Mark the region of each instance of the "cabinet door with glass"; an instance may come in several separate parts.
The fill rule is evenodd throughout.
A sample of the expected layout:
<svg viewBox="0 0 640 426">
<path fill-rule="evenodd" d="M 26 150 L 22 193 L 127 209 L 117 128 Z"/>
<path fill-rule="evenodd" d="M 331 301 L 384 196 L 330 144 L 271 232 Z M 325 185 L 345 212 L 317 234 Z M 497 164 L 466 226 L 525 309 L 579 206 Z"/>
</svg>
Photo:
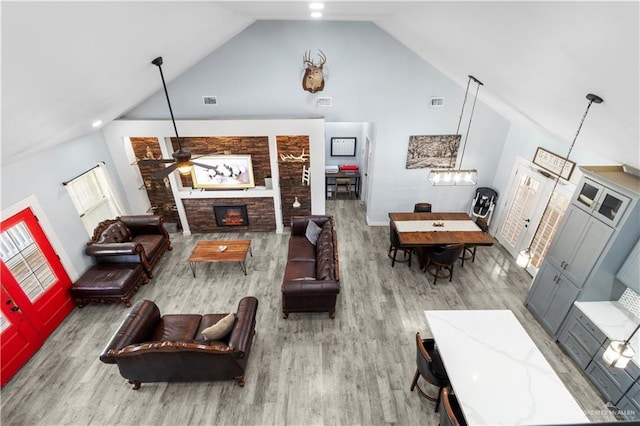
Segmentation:
<svg viewBox="0 0 640 426">
<path fill-rule="evenodd" d="M 579 185 L 574 198 L 574 204 L 578 207 L 611 226 L 615 226 L 619 222 L 631 200 L 626 196 L 619 193 L 601 184 L 587 178 L 584 178 Z"/>
</svg>

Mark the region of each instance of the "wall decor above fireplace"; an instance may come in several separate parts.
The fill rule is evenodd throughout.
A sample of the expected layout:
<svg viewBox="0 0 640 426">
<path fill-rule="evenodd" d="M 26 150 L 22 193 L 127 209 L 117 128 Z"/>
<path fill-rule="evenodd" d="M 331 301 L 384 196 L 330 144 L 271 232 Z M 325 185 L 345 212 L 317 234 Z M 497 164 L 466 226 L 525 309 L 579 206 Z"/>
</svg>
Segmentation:
<svg viewBox="0 0 640 426">
<path fill-rule="evenodd" d="M 194 188 L 217 189 L 238 189 L 251 188 L 255 186 L 254 181 L 252 163 L 250 155 L 212 155 L 198 158 L 198 165 L 191 169 L 193 184 Z M 210 167 L 205 168 L 200 166 L 202 164 Z"/>
</svg>

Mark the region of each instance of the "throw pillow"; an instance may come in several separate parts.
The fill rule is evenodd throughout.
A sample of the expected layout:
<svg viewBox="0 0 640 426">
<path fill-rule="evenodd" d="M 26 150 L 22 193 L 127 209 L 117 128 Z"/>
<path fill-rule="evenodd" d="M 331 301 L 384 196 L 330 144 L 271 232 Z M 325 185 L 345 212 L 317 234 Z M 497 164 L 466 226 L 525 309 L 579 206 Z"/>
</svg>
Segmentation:
<svg viewBox="0 0 640 426">
<path fill-rule="evenodd" d="M 314 245 L 316 245 L 317 240 L 322 230 L 313 220 L 309 220 L 306 230 L 305 235 L 308 240 Z"/>
<path fill-rule="evenodd" d="M 209 340 L 218 340 L 222 338 L 228 334 L 231 330 L 235 322 L 235 313 L 230 313 L 215 324 L 203 330 L 202 333 L 205 338 Z"/>
</svg>

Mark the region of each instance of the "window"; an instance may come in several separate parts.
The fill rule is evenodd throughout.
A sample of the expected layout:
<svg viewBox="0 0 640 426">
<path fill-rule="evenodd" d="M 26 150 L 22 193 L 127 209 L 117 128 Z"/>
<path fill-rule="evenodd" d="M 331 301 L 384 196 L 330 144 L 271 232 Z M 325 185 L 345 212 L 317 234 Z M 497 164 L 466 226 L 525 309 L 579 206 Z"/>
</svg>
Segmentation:
<svg viewBox="0 0 640 426">
<path fill-rule="evenodd" d="M 85 228 L 91 237 L 97 224 L 106 219 L 113 218 L 122 214 L 121 209 L 116 199 L 110 183 L 110 179 L 107 171 L 104 165 L 100 164 L 69 182 L 66 187 L 74 205 L 79 214 Z"/>
</svg>

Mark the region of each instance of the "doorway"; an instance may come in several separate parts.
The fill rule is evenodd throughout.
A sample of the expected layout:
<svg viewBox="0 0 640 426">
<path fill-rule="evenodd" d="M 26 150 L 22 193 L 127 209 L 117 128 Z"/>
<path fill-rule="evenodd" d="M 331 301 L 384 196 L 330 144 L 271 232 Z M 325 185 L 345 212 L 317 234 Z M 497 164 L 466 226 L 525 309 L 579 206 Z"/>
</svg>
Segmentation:
<svg viewBox="0 0 640 426">
<path fill-rule="evenodd" d="M 510 181 L 508 195 L 504 202 L 496 238 L 505 249 L 516 259 L 520 251 L 530 246 L 532 259 L 526 269 L 534 278 L 539 269 L 567 208 L 571 197 L 573 185 L 566 183 L 557 185 L 553 194 L 551 194 L 555 183 L 555 178 L 546 176 L 531 167 L 530 163 L 525 160 L 521 159 L 515 167 Z"/>
<path fill-rule="evenodd" d="M 30 208 L 26 208 L 0 223 L 0 264 L 1 282 L 0 355 L 2 362 L 0 374 L 0 384 L 4 385 L 41 346 L 45 340 L 74 308 L 74 304 L 68 292 L 71 282 L 70 278 Z"/>
</svg>

